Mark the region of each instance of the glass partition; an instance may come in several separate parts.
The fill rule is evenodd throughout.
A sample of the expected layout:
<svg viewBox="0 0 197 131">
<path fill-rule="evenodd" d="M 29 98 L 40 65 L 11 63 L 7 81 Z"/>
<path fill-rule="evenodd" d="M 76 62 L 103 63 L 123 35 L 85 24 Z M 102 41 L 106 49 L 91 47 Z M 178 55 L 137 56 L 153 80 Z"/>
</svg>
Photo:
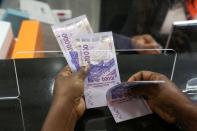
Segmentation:
<svg viewBox="0 0 197 131">
<path fill-rule="evenodd" d="M 13 60 L 0 60 L 0 79 L 1 77 L 0 82 L 0 98 L 15 98 L 19 96 L 20 94 L 20 90 L 19 92 L 17 77 L 16 75 L 15 64 Z"/>
</svg>

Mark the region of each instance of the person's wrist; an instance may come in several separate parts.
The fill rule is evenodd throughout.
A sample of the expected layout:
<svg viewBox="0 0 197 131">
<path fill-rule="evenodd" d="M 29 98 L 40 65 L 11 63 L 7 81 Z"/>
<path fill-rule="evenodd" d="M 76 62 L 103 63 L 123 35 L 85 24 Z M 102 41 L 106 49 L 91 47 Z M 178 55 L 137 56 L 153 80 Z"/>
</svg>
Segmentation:
<svg viewBox="0 0 197 131">
<path fill-rule="evenodd" d="M 53 94 L 53 100 L 57 101 L 58 100 L 62 101 L 63 102 L 69 102 L 74 100 L 75 99 L 73 95 L 73 94 L 70 93 L 70 91 L 65 92 L 64 90 L 64 92 L 60 91 L 56 92 Z"/>
<path fill-rule="evenodd" d="M 52 106 L 54 106 L 58 108 L 61 108 L 66 111 L 69 112 L 70 116 L 68 119 L 71 119 L 69 120 L 75 123 L 77 122 L 78 118 L 77 113 L 76 115 L 76 110 L 73 104 L 74 99 L 70 97 L 60 96 L 55 96 L 52 103 Z"/>
<path fill-rule="evenodd" d="M 185 130 L 189 131 L 193 131 L 192 127 L 193 128 L 197 129 L 196 128 L 197 114 L 197 106 L 191 102 L 189 102 L 187 103 L 182 104 L 184 103 L 180 104 L 182 105 L 177 106 L 176 115 L 177 121 L 176 121 L 179 126 L 180 127 Z"/>
<path fill-rule="evenodd" d="M 189 117 L 188 113 L 189 115 L 191 112 L 196 114 L 197 116 L 197 109 L 196 105 L 191 102 L 192 103 L 185 103 L 175 107 L 178 109 L 176 109 L 177 113 L 176 115 L 178 119 L 180 117 L 185 117 L 185 116 Z"/>
</svg>

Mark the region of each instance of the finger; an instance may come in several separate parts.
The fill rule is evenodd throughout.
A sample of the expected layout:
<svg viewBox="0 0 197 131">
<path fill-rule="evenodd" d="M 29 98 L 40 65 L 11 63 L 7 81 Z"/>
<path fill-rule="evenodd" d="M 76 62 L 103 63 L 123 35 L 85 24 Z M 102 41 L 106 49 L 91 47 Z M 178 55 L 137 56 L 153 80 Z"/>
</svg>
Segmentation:
<svg viewBox="0 0 197 131">
<path fill-rule="evenodd" d="M 156 42 L 156 48 L 158 49 L 162 49 L 163 48 L 160 44 Z"/>
<path fill-rule="evenodd" d="M 161 54 L 161 52 L 162 51 L 153 49 L 152 51 L 152 49 L 150 50 L 145 51 L 142 53 L 147 54 L 154 54 L 152 55 L 157 54 Z"/>
<path fill-rule="evenodd" d="M 145 44 L 153 45 L 155 47 L 153 48 L 157 48 L 161 49 L 160 43 L 159 45 L 158 42 L 150 35 L 147 34 L 143 36 L 145 41 L 146 41 Z"/>
<path fill-rule="evenodd" d="M 146 94 L 146 87 L 142 87 L 138 88 L 134 88 L 128 91 L 127 94 L 129 96 L 137 97 L 141 96 L 145 96 L 147 99 L 148 96 Z"/>
<path fill-rule="evenodd" d="M 89 67 L 90 66 L 85 66 L 81 67 L 81 68 L 77 73 L 78 78 L 82 79 L 83 81 L 85 79 L 88 73 Z"/>
<path fill-rule="evenodd" d="M 155 50 L 154 49 L 155 54 L 161 54 L 161 52 L 162 46 L 156 42 L 155 44 L 154 42 L 154 48 Z"/>
<path fill-rule="evenodd" d="M 128 82 L 137 81 L 146 81 L 151 80 L 151 76 L 154 75 L 154 72 L 148 71 L 143 71 L 139 72 L 135 74 L 128 79 Z"/>
<path fill-rule="evenodd" d="M 161 51 L 159 50 L 147 50 L 149 49 L 145 50 L 138 51 L 139 54 L 161 54 Z"/>
<path fill-rule="evenodd" d="M 141 36 L 135 36 L 133 37 L 132 38 L 132 43 L 138 44 L 138 46 L 136 47 L 141 48 L 140 46 L 144 44 L 146 42 L 144 38 Z"/>
<path fill-rule="evenodd" d="M 150 35 L 145 35 L 144 40 L 145 38 L 146 43 L 145 41 L 145 44 L 152 45 L 154 47 L 152 48 L 159 49 L 157 48 L 161 49 L 160 43 L 159 45 L 158 42 Z"/>
<path fill-rule="evenodd" d="M 68 65 L 63 68 L 63 72 L 67 72 L 72 73 L 71 69 Z"/>
<path fill-rule="evenodd" d="M 161 54 L 161 50 L 155 50 L 155 54 Z"/>
<path fill-rule="evenodd" d="M 135 41 L 139 39 L 141 37 L 139 36 L 134 36 L 130 38 L 133 40 L 131 41 Z"/>
<path fill-rule="evenodd" d="M 149 34 L 145 34 L 144 36 L 143 34 L 144 39 L 146 42 L 147 43 L 156 42 L 154 38 L 150 35 Z"/>
<path fill-rule="evenodd" d="M 157 88 L 158 90 L 159 84 L 160 83 L 146 83 L 140 84 L 140 81 L 136 86 L 130 89 L 127 93 L 129 96 L 135 96 L 133 97 L 138 96 L 142 96 L 147 100 L 153 96 L 154 96 L 155 92 L 158 93 Z"/>
<path fill-rule="evenodd" d="M 58 74 L 58 75 L 66 77 L 71 75 L 72 73 L 71 69 L 68 65 L 64 67 Z"/>
<path fill-rule="evenodd" d="M 156 102 L 154 102 L 150 100 L 151 101 L 147 101 L 148 105 L 149 105 L 153 112 L 157 113 L 160 117 L 170 123 L 175 123 L 176 119 L 173 115 L 173 113 L 171 116 L 170 112 L 172 111 L 168 112 L 167 112 L 164 110 L 162 109 L 166 109 L 159 106 L 157 106 L 159 105 L 154 103 Z"/>
<path fill-rule="evenodd" d="M 150 44 L 145 44 L 143 45 L 145 49 L 155 49 L 159 48 L 160 50 L 160 45 L 159 47 L 157 43 L 148 43 Z"/>
<path fill-rule="evenodd" d="M 163 52 L 161 50 L 162 48 L 158 43 L 155 48 L 156 54 L 161 54 Z"/>
<path fill-rule="evenodd" d="M 82 98 L 81 97 L 79 105 L 77 107 L 76 112 L 77 110 L 78 119 L 83 115 L 86 108 L 84 99 Z"/>
<path fill-rule="evenodd" d="M 149 52 L 146 54 L 161 54 L 161 49 L 160 51 L 161 48 L 162 47 L 157 44 L 145 44 L 143 45 L 145 50 L 146 49 L 148 49 L 143 51 Z M 148 50 L 149 49 L 151 50 Z"/>
</svg>

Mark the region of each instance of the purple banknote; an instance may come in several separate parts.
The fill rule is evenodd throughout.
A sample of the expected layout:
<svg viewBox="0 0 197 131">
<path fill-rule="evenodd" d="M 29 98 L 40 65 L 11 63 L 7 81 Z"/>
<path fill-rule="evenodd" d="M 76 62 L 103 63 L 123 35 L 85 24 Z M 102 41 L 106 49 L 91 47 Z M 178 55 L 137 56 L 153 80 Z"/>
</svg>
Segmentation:
<svg viewBox="0 0 197 131">
<path fill-rule="evenodd" d="M 60 47 L 72 71 L 74 71 L 78 70 L 80 66 L 79 59 L 80 55 L 78 51 L 80 50 L 80 43 L 77 43 L 76 41 L 76 37 L 82 34 L 93 33 L 93 31 L 85 15 L 83 15 L 69 20 L 57 25 L 53 25 L 52 28 L 53 31 Z"/>
<path fill-rule="evenodd" d="M 152 113 L 146 101 L 141 97 L 139 97 L 133 96 L 132 92 L 134 88 L 146 88 L 150 87 L 150 89 L 153 85 L 154 84 L 160 84 L 165 82 L 163 81 L 136 81 L 132 82 L 124 82 L 111 88 L 107 91 L 106 96 L 108 104 L 108 106 L 114 118 L 117 123 L 120 122 L 125 121 L 130 119 L 134 119 L 134 118 L 143 116 Z"/>
<path fill-rule="evenodd" d="M 120 83 L 120 79 L 118 67 L 115 50 L 112 34 L 111 32 L 103 32 L 105 33 L 100 33 L 88 35 L 84 35 L 80 36 L 76 40 L 81 43 L 81 52 L 80 50 L 81 57 L 80 62 L 83 66 L 88 64 L 90 66 L 90 70 L 86 80 L 85 81 L 85 96 L 86 104 L 87 108 L 93 108 L 98 107 L 107 106 L 106 95 L 107 90 L 116 85 Z"/>
</svg>

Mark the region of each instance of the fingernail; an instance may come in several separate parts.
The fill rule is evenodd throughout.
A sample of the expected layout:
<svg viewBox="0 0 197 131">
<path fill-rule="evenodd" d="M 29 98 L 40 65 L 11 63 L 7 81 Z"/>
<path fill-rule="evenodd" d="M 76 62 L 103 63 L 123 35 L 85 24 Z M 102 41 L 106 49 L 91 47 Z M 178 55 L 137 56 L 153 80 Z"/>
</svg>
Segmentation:
<svg viewBox="0 0 197 131">
<path fill-rule="evenodd" d="M 81 67 L 86 73 L 88 71 L 90 66 L 89 65 L 85 65 Z"/>
<path fill-rule="evenodd" d="M 89 64 L 85 66 L 85 71 L 87 72 L 89 70 L 90 66 Z"/>
</svg>

